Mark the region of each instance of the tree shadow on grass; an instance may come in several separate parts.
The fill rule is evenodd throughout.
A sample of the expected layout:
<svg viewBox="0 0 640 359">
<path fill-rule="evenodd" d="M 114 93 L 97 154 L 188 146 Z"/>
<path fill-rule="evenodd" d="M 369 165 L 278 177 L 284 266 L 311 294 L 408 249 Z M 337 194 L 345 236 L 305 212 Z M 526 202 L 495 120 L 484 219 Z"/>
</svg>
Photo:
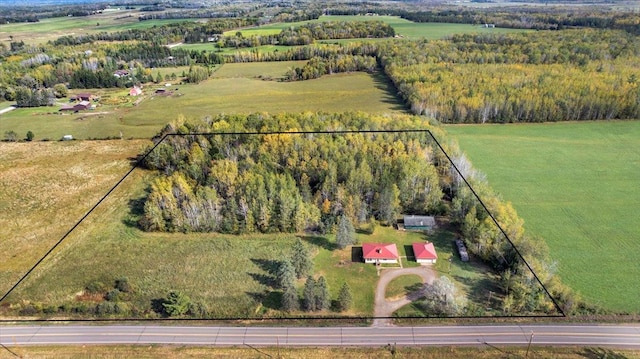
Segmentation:
<svg viewBox="0 0 640 359">
<path fill-rule="evenodd" d="M 276 288 L 277 286 L 277 281 L 276 277 L 264 274 L 256 273 L 249 273 L 249 274 L 254 280 L 263 285 L 267 287 Z"/>
<path fill-rule="evenodd" d="M 166 302 L 165 298 L 156 298 L 151 300 L 151 309 L 155 312 L 159 314 L 163 317 L 168 317 L 165 311 L 164 305 L 162 304 L 166 303 Z"/>
<path fill-rule="evenodd" d="M 261 293 L 253 292 L 247 292 L 247 296 L 248 295 L 255 301 L 261 303 L 263 307 L 274 310 L 278 310 L 281 309 L 282 297 L 282 292 L 278 291 L 267 291 L 265 292 L 259 292 Z"/>
<path fill-rule="evenodd" d="M 308 242 L 314 245 L 325 249 L 331 251 L 337 249 L 337 245 L 334 243 L 329 241 L 326 237 L 320 236 L 304 235 L 306 236 L 297 236 L 302 240 Z"/>
<path fill-rule="evenodd" d="M 268 273 L 272 275 L 277 275 L 279 268 L 282 266 L 283 262 L 278 260 L 255 258 L 254 258 L 249 259 L 256 265 L 263 270 Z"/>
<path fill-rule="evenodd" d="M 382 102 L 392 105 L 391 109 L 397 111 L 406 111 L 411 110 L 402 100 L 397 94 L 399 93 L 396 87 L 386 75 L 380 71 L 377 71 L 371 75 L 374 83 L 375 88 L 383 92 Z"/>
<path fill-rule="evenodd" d="M 470 301 L 487 308 L 499 309 L 500 305 L 499 300 L 502 296 L 502 290 L 495 281 L 487 278 L 478 279 L 476 280 L 459 276 L 454 276 L 455 280 L 465 285 L 470 289 L 467 293 L 467 299 Z"/>
<path fill-rule="evenodd" d="M 261 269 L 267 273 L 248 273 L 254 280 L 263 285 L 267 287 L 273 288 L 277 288 L 277 274 L 279 269 L 282 265 L 282 261 L 267 259 L 251 258 L 250 260 Z"/>
<path fill-rule="evenodd" d="M 129 212 L 122 221 L 127 227 L 134 228 L 140 228 L 138 221 L 144 213 L 144 205 L 147 197 L 146 195 L 138 198 L 133 198 L 128 201 Z"/>
<path fill-rule="evenodd" d="M 363 248 L 360 246 L 353 246 L 351 249 L 351 261 L 354 263 L 360 263 L 364 262 L 363 253 Z"/>
</svg>

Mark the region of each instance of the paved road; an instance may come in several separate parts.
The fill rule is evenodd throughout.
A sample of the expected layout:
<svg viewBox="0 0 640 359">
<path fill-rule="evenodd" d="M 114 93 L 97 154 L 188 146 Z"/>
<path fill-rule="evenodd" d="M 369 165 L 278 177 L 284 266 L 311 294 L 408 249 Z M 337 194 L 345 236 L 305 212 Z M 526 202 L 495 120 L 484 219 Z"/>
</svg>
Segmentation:
<svg viewBox="0 0 640 359">
<path fill-rule="evenodd" d="M 265 346 L 379 346 L 394 343 L 398 345 L 508 345 L 528 345 L 530 338 L 533 345 L 560 345 L 601 346 L 640 349 L 640 325 L 586 325 L 582 326 L 562 325 L 512 325 L 466 326 L 402 327 L 333 327 L 311 328 L 285 327 L 216 327 L 138 326 L 113 325 L 103 326 L 54 325 L 50 326 L 0 326 L 0 344 L 7 346 L 36 345 L 54 344 L 59 345 L 104 344 L 163 344 L 237 346 L 242 345 Z"/>
</svg>

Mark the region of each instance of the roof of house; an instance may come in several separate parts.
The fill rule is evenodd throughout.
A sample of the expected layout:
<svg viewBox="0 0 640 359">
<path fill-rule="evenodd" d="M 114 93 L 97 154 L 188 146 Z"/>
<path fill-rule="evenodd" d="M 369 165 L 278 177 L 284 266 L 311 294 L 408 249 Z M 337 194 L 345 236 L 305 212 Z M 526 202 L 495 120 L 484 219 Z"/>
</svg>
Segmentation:
<svg viewBox="0 0 640 359">
<path fill-rule="evenodd" d="M 437 254 L 433 243 L 429 242 L 429 243 L 412 243 L 414 254 L 416 259 L 437 259 Z"/>
<path fill-rule="evenodd" d="M 86 107 L 90 107 L 91 105 L 92 104 L 88 101 L 82 101 L 80 102 L 76 105 L 80 105 Z"/>
<path fill-rule="evenodd" d="M 395 243 L 363 243 L 363 257 L 366 259 L 398 259 L 399 257 L 397 248 Z"/>
<path fill-rule="evenodd" d="M 404 215 L 404 227 L 431 227 L 435 226 L 435 217 L 431 216 Z"/>
</svg>

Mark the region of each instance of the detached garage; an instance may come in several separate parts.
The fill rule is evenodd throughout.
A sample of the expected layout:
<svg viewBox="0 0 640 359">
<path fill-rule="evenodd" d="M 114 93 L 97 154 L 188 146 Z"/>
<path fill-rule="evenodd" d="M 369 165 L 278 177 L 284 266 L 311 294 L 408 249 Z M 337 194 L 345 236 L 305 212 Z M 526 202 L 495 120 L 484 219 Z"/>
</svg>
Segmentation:
<svg viewBox="0 0 640 359">
<path fill-rule="evenodd" d="M 433 243 L 429 242 L 430 243 L 413 243 L 412 245 L 415 258 L 416 262 L 423 264 L 435 264 L 437 259 L 437 254 Z"/>
</svg>

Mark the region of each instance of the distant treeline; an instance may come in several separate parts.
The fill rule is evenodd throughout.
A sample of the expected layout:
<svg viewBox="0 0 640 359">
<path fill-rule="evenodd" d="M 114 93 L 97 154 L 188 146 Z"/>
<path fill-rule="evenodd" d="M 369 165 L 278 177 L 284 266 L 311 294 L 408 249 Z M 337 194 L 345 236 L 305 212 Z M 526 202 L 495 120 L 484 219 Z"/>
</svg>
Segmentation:
<svg viewBox="0 0 640 359">
<path fill-rule="evenodd" d="M 411 21 L 416 22 L 459 23 L 478 25 L 491 24 L 497 27 L 545 30 L 559 30 L 576 27 L 585 27 L 603 29 L 620 29 L 636 35 L 640 35 L 640 14 L 631 12 L 611 11 L 602 8 L 588 7 L 582 8 L 554 6 L 546 7 L 520 7 L 475 9 L 464 7 L 453 8 L 449 7 L 430 10 L 396 9 L 374 6 L 366 8 L 365 12 L 398 16 Z M 362 8 L 343 7 L 327 9 L 327 14 L 336 15 L 358 15 L 363 14 Z"/>
<path fill-rule="evenodd" d="M 639 73 L 635 65 L 640 54 L 640 39 L 623 31 L 601 30 L 568 30 L 559 32 L 545 32 L 502 35 L 455 35 L 450 40 L 434 41 L 410 41 L 379 44 L 378 57 L 384 69 L 414 113 L 426 115 L 448 123 L 471 122 L 533 122 L 575 120 L 589 120 L 640 117 L 640 104 Z"/>
</svg>

